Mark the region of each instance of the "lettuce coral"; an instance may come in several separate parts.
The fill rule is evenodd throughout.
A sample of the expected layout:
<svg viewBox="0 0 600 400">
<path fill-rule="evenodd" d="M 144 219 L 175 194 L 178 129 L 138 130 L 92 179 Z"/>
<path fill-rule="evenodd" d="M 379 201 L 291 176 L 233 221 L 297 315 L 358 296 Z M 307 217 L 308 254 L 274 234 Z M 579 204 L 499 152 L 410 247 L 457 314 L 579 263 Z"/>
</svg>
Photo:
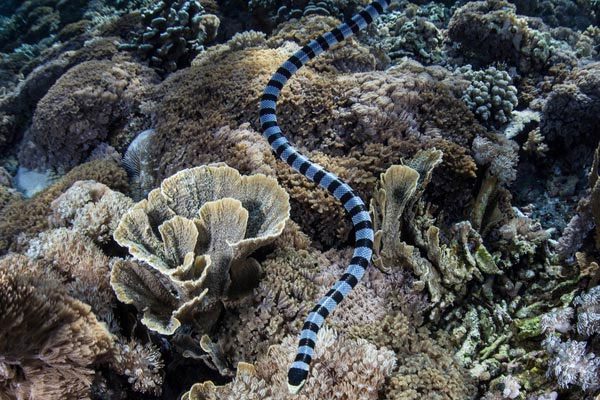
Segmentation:
<svg viewBox="0 0 600 400">
<path fill-rule="evenodd" d="M 204 166 L 181 171 L 163 181 L 161 185 L 124 215 L 114 233 L 115 240 L 128 249 L 138 262 L 120 260 L 112 267 L 111 284 L 120 300 L 136 306 L 144 315 L 142 322 L 151 329 L 163 334 L 172 334 L 183 323 L 189 323 L 202 332 L 209 330 L 214 324 L 222 309 L 222 301 L 230 296 L 234 297 L 258 279 L 260 265 L 249 255 L 257 249 L 273 241 L 282 232 L 289 215 L 288 195 L 278 186 L 276 181 L 263 175 L 242 176 L 235 169 L 225 166 Z"/>
<path fill-rule="evenodd" d="M 381 176 L 380 183 L 371 200 L 371 211 L 376 232 L 374 246 L 374 264 L 384 271 L 391 271 L 405 265 L 410 267 L 419 280 L 414 285 L 422 290 L 426 288 L 430 295 L 431 301 L 444 308 L 453 303 L 457 298 L 466 294 L 466 284 L 473 279 L 483 280 L 483 274 L 500 274 L 501 272 L 483 244 L 480 236 L 467 221 L 456 223 L 451 230 L 451 242 L 445 243 L 442 239 L 441 230 L 432 223 L 433 219 L 427 213 L 420 199 L 431 179 L 433 169 L 441 162 L 442 154 L 440 150 L 432 149 L 417 153 L 413 159 L 407 161 L 406 165 L 393 165 Z"/>
</svg>

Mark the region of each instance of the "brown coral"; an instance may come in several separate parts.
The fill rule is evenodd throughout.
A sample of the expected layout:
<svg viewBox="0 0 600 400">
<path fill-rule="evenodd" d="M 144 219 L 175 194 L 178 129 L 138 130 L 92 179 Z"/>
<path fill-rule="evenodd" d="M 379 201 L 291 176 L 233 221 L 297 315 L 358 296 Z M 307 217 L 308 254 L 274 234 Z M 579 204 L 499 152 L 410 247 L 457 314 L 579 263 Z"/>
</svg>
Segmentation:
<svg viewBox="0 0 600 400">
<path fill-rule="evenodd" d="M 0 390 L 10 399 L 79 399 L 88 397 L 93 371 L 88 367 L 108 354 L 112 345 L 112 339 L 104 326 L 97 321 L 89 306 L 67 295 L 58 283 L 47 276 L 41 277 L 26 266 L 27 261 L 19 257 L 8 257 L 0 261 Z"/>
<path fill-rule="evenodd" d="M 101 321 L 112 322 L 112 309 L 116 299 L 109 283 L 110 275 L 110 260 L 94 243 L 91 239 L 78 232 L 64 228 L 60 228 L 43 232 L 30 241 L 27 256 L 34 260 L 39 260 L 46 264 L 60 275 L 69 295 L 90 305 Z"/>
<path fill-rule="evenodd" d="M 237 375 L 232 383 L 218 387 L 209 381 L 192 386 L 191 390 L 183 396 L 183 400 L 224 399 L 240 398 L 277 400 L 282 399 L 298 399 L 305 400 L 318 398 L 351 400 L 356 399 L 377 399 L 379 390 L 383 387 L 385 380 L 392 372 L 395 366 L 394 353 L 386 348 L 379 348 L 362 339 L 349 339 L 338 336 L 334 330 L 326 327 L 320 330 L 317 337 L 317 345 L 312 368 L 306 384 L 299 395 L 290 394 L 287 387 L 286 371 L 294 356 L 296 339 L 293 335 L 286 337 L 281 344 L 271 347 L 268 353 L 260 358 L 255 365 L 239 363 Z"/>
<path fill-rule="evenodd" d="M 127 187 L 127 176 L 125 171 L 112 161 L 96 160 L 76 167 L 55 183 L 40 193 L 29 199 L 18 198 L 11 201 L 0 211 L 0 253 L 6 252 L 9 248 L 16 249 L 20 246 L 16 239 L 20 234 L 35 235 L 49 227 L 48 216 L 51 212 L 50 204 L 76 181 L 83 180 L 92 180 L 102 183 L 115 190 L 125 191 Z"/>
<path fill-rule="evenodd" d="M 482 280 L 482 273 L 491 274 L 500 273 L 491 256 L 483 245 L 481 239 L 468 222 L 454 224 L 450 233 L 453 240 L 444 243 L 442 233 L 426 210 L 421 198 L 431 179 L 434 168 L 441 162 L 442 154 L 439 150 L 432 149 L 417 153 L 405 166 L 392 165 L 381 177 L 379 188 L 375 191 L 371 204 L 375 230 L 374 253 L 374 263 L 383 270 L 388 271 L 404 266 L 409 266 L 420 280 L 414 286 L 422 289 L 427 288 L 433 303 L 438 303 L 443 308 L 453 303 L 455 296 L 466 294 L 466 283 L 474 278 Z"/>
<path fill-rule="evenodd" d="M 137 64 L 124 62 L 116 64 L 108 61 L 88 61 L 74 67 L 63 75 L 40 101 L 33 116 L 32 126 L 25 137 L 26 143 L 21 150 L 19 157 L 22 164 L 29 168 L 41 169 L 50 167 L 66 170 L 82 162 L 100 142 L 107 141 L 119 131 L 127 129 L 127 123 L 136 112 L 141 102 L 157 79 L 156 75 L 150 70 Z"/>
<path fill-rule="evenodd" d="M 327 261 L 319 252 L 312 249 L 298 250 L 288 248 L 277 250 L 261 264 L 264 274 L 254 295 L 232 304 L 227 304 L 227 313 L 217 335 L 220 345 L 227 356 L 235 363 L 239 361 L 254 362 L 259 355 L 266 353 L 269 346 L 279 343 L 286 336 L 301 329 L 302 320 L 317 297 L 318 289 L 314 279 L 320 268 Z"/>
<path fill-rule="evenodd" d="M 235 296 L 257 281 L 260 268 L 257 262 L 248 256 L 255 250 L 271 242 L 282 232 L 289 215 L 288 195 L 278 186 L 275 180 L 262 175 L 242 176 L 235 169 L 225 166 L 204 166 L 181 171 L 162 182 L 161 187 L 150 192 L 148 199 L 138 203 L 123 217 L 114 235 L 116 241 L 127 248 L 140 263 L 119 261 L 112 270 L 111 283 L 119 299 L 144 311 L 142 322 L 152 329 L 164 334 L 171 334 L 179 327 L 182 321 L 194 324 L 201 331 L 205 331 L 213 325 L 220 313 L 222 300 L 230 296 Z"/>
<path fill-rule="evenodd" d="M 50 217 L 50 224 L 54 227 L 68 227 L 85 235 L 98 243 L 107 243 L 111 241 L 113 233 L 122 215 L 134 204 L 131 199 L 119 192 L 111 190 L 107 185 L 93 181 L 76 181 L 69 189 L 50 204 L 53 213 Z"/>
<path fill-rule="evenodd" d="M 379 347 L 383 346 L 391 348 L 395 351 L 398 359 L 398 369 L 394 372 L 384 390 L 386 399 L 395 400 L 415 400 L 423 398 L 440 400 L 463 399 L 473 399 L 476 393 L 475 388 L 465 372 L 451 356 L 451 352 L 444 345 L 444 340 L 437 342 L 431 339 L 429 330 L 423 328 L 417 329 L 412 321 L 402 314 L 389 314 L 385 318 L 367 325 L 358 325 L 350 328 L 349 337 L 367 339 Z"/>
</svg>

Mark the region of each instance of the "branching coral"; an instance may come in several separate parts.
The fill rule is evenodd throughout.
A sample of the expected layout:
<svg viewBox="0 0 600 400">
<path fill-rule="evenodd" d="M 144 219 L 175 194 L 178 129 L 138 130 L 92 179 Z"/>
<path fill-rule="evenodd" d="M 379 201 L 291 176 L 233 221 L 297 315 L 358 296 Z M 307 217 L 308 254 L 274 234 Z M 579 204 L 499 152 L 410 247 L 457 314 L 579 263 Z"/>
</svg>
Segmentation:
<svg viewBox="0 0 600 400">
<path fill-rule="evenodd" d="M 210 330 L 220 313 L 223 300 L 230 296 L 236 296 L 240 290 L 257 281 L 260 268 L 257 262 L 248 256 L 255 250 L 271 242 L 282 232 L 289 215 L 288 195 L 277 185 L 276 181 L 263 175 L 241 176 L 235 169 L 224 166 L 207 166 L 184 170 L 163 181 L 160 188 L 150 192 L 148 199 L 137 203 L 122 219 L 114 235 L 116 241 L 127 248 L 139 262 L 119 261 L 112 269 L 111 282 L 119 300 L 133 305 L 145 313 L 142 322 L 151 329 L 164 334 L 171 334 L 183 323 L 191 324 L 201 331 Z"/>
<path fill-rule="evenodd" d="M 379 390 L 383 387 L 385 379 L 391 375 L 396 363 L 394 353 L 386 348 L 379 348 L 363 339 L 350 339 L 339 336 L 334 330 L 324 327 L 318 332 L 316 352 L 313 360 L 311 372 L 302 392 L 298 395 L 290 394 L 287 387 L 286 368 L 292 360 L 295 349 L 295 336 L 286 336 L 280 345 L 272 346 L 266 355 L 259 358 L 255 365 L 239 363 L 237 375 L 232 383 L 224 386 L 216 386 L 209 381 L 192 386 L 191 390 L 183 396 L 183 400 L 224 399 L 236 398 L 285 399 L 298 399 L 305 400 L 317 398 L 334 399 L 377 399 Z"/>
<path fill-rule="evenodd" d="M 26 258 L 10 256 L 0 260 L 0 392 L 4 393 L 2 398 L 15 399 L 79 399 L 88 397 L 93 372 L 89 366 L 109 354 L 112 344 L 112 339 L 105 326 L 97 321 L 89 306 L 67 295 L 58 283 L 48 276 L 42 276 L 36 267 L 27 266 Z"/>
<path fill-rule="evenodd" d="M 194 0 L 165 0 L 152 4 L 141 11 L 143 22 L 145 26 L 145 30 L 140 36 L 138 45 L 124 46 L 138 49 L 146 58 L 150 59 L 150 64 L 158 70 L 165 73 L 172 72 L 181 67 L 188 66 L 195 55 L 202 50 L 205 43 L 215 38 L 220 22 L 215 15 L 205 13 L 200 1 Z"/>
<path fill-rule="evenodd" d="M 506 124 L 511 119 L 511 115 L 518 102 L 517 97 L 517 88 L 511 84 L 512 80 L 506 71 L 497 70 L 494 66 L 484 70 L 476 71 L 469 69 L 463 71 L 464 76 L 471 82 L 464 95 L 463 99 L 475 114 L 484 121 L 493 124 Z"/>
</svg>

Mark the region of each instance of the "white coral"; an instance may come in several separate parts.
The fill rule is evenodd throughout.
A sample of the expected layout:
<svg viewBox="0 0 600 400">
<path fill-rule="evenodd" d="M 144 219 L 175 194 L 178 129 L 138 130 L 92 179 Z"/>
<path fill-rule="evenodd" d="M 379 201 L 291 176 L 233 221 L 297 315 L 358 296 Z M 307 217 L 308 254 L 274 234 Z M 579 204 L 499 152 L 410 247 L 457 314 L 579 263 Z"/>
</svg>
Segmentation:
<svg viewBox="0 0 600 400">
<path fill-rule="evenodd" d="M 557 335 L 549 335 L 542 343 L 550 355 L 547 375 L 556 376 L 558 384 L 562 389 L 574 385 L 580 386 L 584 390 L 594 390 L 600 387 L 597 376 L 600 372 L 600 358 L 596 357 L 594 353 L 586 353 L 586 347 L 587 343 L 578 341 L 568 340 L 563 343 Z"/>
<path fill-rule="evenodd" d="M 587 292 L 575 298 L 574 303 L 577 307 L 577 329 L 579 333 L 588 337 L 594 334 L 600 333 L 600 286 L 596 286 Z"/>
<path fill-rule="evenodd" d="M 572 328 L 571 321 L 574 315 L 574 310 L 570 307 L 560 308 L 555 309 L 541 316 L 541 326 L 542 332 L 554 333 L 556 331 L 563 333 L 569 332 Z"/>
</svg>

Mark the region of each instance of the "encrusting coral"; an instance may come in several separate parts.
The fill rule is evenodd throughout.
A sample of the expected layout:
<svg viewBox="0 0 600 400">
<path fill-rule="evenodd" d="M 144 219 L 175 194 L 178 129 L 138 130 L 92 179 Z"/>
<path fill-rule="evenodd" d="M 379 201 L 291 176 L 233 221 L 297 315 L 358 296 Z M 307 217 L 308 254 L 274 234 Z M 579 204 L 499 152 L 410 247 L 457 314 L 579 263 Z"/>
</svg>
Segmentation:
<svg viewBox="0 0 600 400">
<path fill-rule="evenodd" d="M 89 306 L 69 296 L 56 280 L 47 275 L 42 278 L 40 266 L 30 262 L 23 256 L 8 256 L 0 260 L 0 392 L 2 398 L 15 399 L 80 399 L 88 397 L 93 375 L 92 365 L 110 356 L 113 340 L 105 326 L 97 321 Z"/>
<path fill-rule="evenodd" d="M 172 334 L 183 323 L 190 324 L 201 332 L 209 330 L 215 323 L 221 311 L 223 299 L 238 295 L 258 280 L 260 265 L 249 255 L 255 250 L 271 242 L 282 232 L 289 215 L 288 195 L 278 186 L 276 181 L 263 175 L 241 176 L 235 169 L 225 166 L 204 166 L 181 171 L 162 182 L 160 188 L 156 189 L 124 215 L 114 234 L 115 241 L 128 249 L 136 261 L 118 260 L 112 268 L 111 284 L 120 300 L 136 306 L 144 315 L 142 322 L 150 329 L 163 334 Z"/>
</svg>

